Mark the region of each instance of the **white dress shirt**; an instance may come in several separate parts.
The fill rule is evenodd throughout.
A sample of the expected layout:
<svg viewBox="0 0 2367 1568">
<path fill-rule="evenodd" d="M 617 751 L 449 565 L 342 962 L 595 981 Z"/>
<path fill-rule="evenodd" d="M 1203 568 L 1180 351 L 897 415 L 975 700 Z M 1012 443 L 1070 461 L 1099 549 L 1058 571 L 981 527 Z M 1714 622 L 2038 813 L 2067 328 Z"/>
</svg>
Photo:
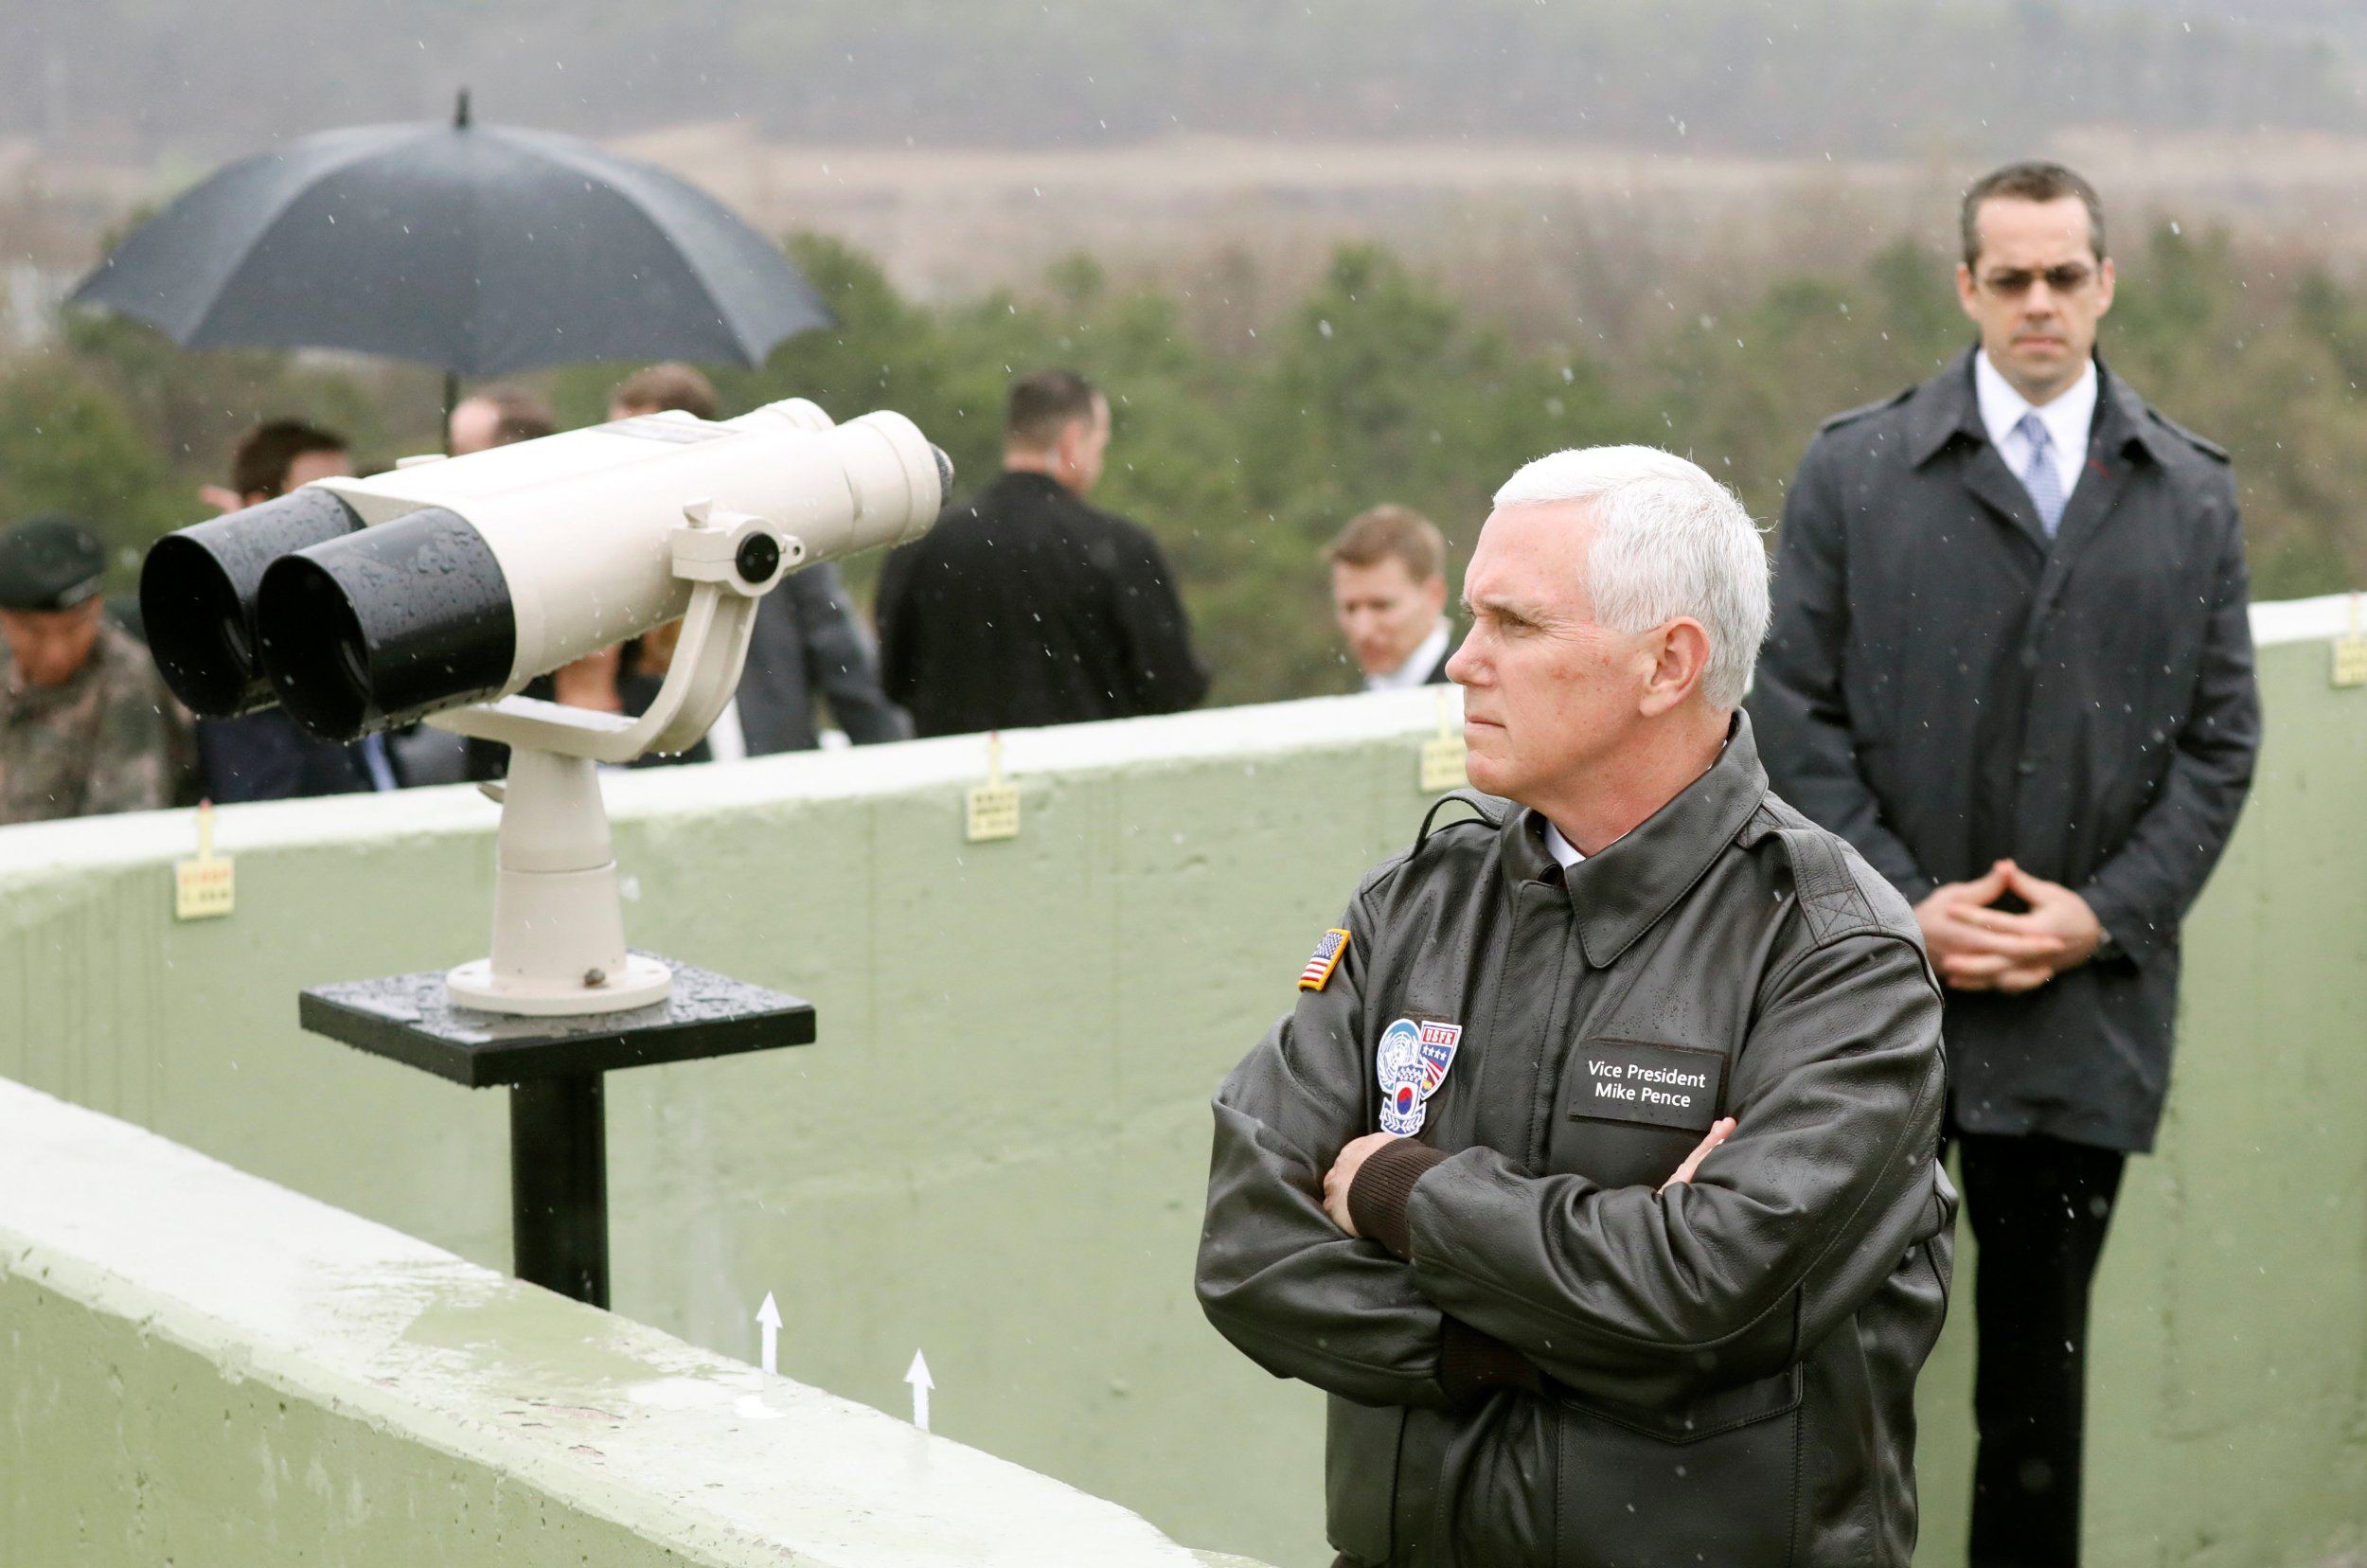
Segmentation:
<svg viewBox="0 0 2367 1568">
<path fill-rule="evenodd" d="M 1545 845 L 1551 854 L 1565 870 L 1585 860 L 1585 855 L 1566 839 L 1549 818 L 1545 826 Z"/>
<path fill-rule="evenodd" d="M 2066 501 L 2073 494 L 2086 465 L 2089 438 L 2100 389 L 2094 360 L 2090 359 L 2077 382 L 2045 405 L 2032 405 L 1996 368 L 1983 349 L 1974 356 L 1974 375 L 1979 411 L 1984 428 L 2009 470 L 2019 478 L 2027 471 L 2031 456 L 2031 442 L 2016 428 L 2025 414 L 2035 411 L 2047 431 L 2051 444 L 2051 457 Z"/>
<path fill-rule="evenodd" d="M 1431 633 L 1397 669 L 1380 674 L 1367 674 L 1364 678 L 1364 689 L 1368 691 L 1409 689 L 1424 685 L 1431 671 L 1447 651 L 1450 632 L 1447 621 L 1442 617 Z"/>
</svg>

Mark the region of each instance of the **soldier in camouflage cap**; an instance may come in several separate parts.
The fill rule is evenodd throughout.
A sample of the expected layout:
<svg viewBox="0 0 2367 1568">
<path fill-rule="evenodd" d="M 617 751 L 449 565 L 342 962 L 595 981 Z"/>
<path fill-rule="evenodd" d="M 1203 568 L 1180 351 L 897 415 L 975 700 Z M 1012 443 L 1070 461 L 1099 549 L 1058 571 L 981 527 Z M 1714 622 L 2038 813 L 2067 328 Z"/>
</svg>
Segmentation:
<svg viewBox="0 0 2367 1568">
<path fill-rule="evenodd" d="M 167 690 L 146 648 L 104 619 L 100 598 L 105 561 L 103 548 L 87 528 L 70 518 L 48 516 L 27 521 L 0 534 L 0 825 L 172 806 L 189 776 L 192 758 L 188 721 Z"/>
</svg>

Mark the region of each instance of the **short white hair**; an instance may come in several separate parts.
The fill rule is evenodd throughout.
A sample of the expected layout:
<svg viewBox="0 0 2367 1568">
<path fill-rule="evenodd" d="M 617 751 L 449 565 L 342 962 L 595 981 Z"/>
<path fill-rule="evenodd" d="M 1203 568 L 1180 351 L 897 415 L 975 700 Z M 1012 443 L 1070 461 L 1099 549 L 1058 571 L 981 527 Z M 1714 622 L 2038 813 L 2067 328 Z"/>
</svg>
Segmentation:
<svg viewBox="0 0 2367 1568">
<path fill-rule="evenodd" d="M 1711 655 L 1700 686 L 1704 700 L 1720 712 L 1739 706 L 1770 623 L 1770 564 L 1760 532 L 1735 493 L 1695 464 L 1660 449 L 1631 445 L 1564 450 L 1527 463 L 1500 487 L 1493 499 L 1497 508 L 1571 502 L 1590 504 L 1596 528 L 1586 560 L 1586 581 L 1596 620 L 1615 631 L 1636 634 L 1683 615 L 1699 622 L 1708 633 Z"/>
</svg>

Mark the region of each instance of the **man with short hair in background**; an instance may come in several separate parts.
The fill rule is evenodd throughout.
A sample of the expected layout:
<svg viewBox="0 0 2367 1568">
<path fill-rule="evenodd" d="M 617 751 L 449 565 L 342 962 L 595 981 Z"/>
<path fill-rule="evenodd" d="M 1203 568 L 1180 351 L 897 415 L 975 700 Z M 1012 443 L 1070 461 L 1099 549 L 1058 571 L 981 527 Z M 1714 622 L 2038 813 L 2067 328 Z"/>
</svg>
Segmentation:
<svg viewBox="0 0 2367 1568">
<path fill-rule="evenodd" d="M 398 789 L 402 780 L 387 738 L 375 734 L 349 745 L 324 740 L 307 733 L 277 707 L 228 719 L 200 719 L 195 725 L 195 740 L 205 795 L 218 804 Z M 277 498 L 315 479 L 346 476 L 354 472 L 348 442 L 340 435 L 295 419 L 277 419 L 257 425 L 233 449 L 231 485 L 203 487 L 200 495 L 225 513 Z"/>
<path fill-rule="evenodd" d="M 819 693 L 842 731 L 854 745 L 899 739 L 910 736 L 910 721 L 881 690 L 876 653 L 852 610 L 835 562 L 827 561 L 791 573 L 758 603 L 738 692 L 704 739 L 715 760 L 816 748 L 821 742 L 814 698 Z M 671 361 L 640 369 L 613 389 L 607 412 L 611 421 L 673 410 L 709 420 L 717 418 L 717 396 L 706 377 L 690 365 Z M 679 621 L 640 638 L 641 676 L 663 675 L 679 632 Z"/>
<path fill-rule="evenodd" d="M 704 374 L 686 363 L 669 361 L 648 365 L 625 378 L 610 393 L 607 413 L 611 421 L 660 412 L 680 411 L 709 422 L 717 419 L 719 402 L 712 383 Z"/>
<path fill-rule="evenodd" d="M 200 498 L 225 513 L 277 498 L 315 479 L 349 476 L 354 472 L 349 442 L 343 436 L 296 418 L 266 419 L 249 431 L 233 448 L 229 486 L 201 486 Z"/>
<path fill-rule="evenodd" d="M 1446 683 L 1452 649 L 1450 625 L 1444 612 L 1448 595 L 1445 540 L 1433 524 L 1409 508 L 1383 504 L 1352 519 L 1326 547 L 1336 619 L 1361 671 L 1364 690 L 1386 690 Z"/>
<path fill-rule="evenodd" d="M 447 431 L 447 454 L 461 456 L 557 433 L 555 415 L 546 400 L 523 388 L 504 384 L 484 387 L 459 401 L 452 411 Z"/>
<path fill-rule="evenodd" d="M 0 533 L 0 825 L 164 808 L 184 801 L 193 769 L 187 722 L 143 646 L 103 617 L 101 598 L 106 555 L 95 535 L 76 520 L 55 515 L 33 518 Z"/>
<path fill-rule="evenodd" d="M 1134 523 L 1091 507 L 1085 500 L 1101 477 L 1112 426 L 1109 402 L 1089 382 L 1071 370 L 1028 372 L 1013 381 L 1006 402 L 1005 472 L 977 494 L 949 507 L 927 535 L 894 551 L 883 569 L 877 600 L 886 694 L 911 712 L 918 735 L 931 736 L 1181 711 L 1204 697 L 1208 681 L 1190 646 L 1187 618 L 1167 563 L 1152 537 Z"/>
<path fill-rule="evenodd" d="M 2115 295 L 2099 197 L 2083 178 L 2057 164 L 2019 163 L 1978 180 L 1963 198 L 1956 294 L 1980 340 L 1930 382 L 1826 422 L 1806 454 L 1785 506 L 1772 628 L 1753 703 L 1771 780 L 1803 812 L 1847 839 L 1911 901 L 1945 992 L 1950 1115 L 1978 1255 L 1972 1568 L 2067 1568 L 2079 1559 L 2089 1293 L 2127 1155 L 2151 1149 L 2168 1088 L 2179 987 L 2180 926 L 2228 841 L 2249 787 L 2259 733 L 2241 524 L 2226 453 L 2158 414 L 2095 357 L 2098 329 Z"/>
</svg>

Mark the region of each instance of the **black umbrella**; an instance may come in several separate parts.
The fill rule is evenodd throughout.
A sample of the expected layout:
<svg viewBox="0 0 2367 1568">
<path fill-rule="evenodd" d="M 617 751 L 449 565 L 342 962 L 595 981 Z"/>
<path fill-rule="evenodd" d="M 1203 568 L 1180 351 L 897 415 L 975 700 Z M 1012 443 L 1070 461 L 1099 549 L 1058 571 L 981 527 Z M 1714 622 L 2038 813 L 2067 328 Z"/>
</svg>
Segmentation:
<svg viewBox="0 0 2367 1568">
<path fill-rule="evenodd" d="M 595 359 L 685 359 L 758 364 L 780 340 L 834 319 L 779 251 L 716 201 L 672 175 L 562 134 L 471 124 L 465 92 L 454 123 L 359 127 L 320 134 L 224 167 L 138 229 L 77 287 L 70 298 L 151 322 L 183 346 L 338 347 L 426 363 L 446 370 L 448 404 L 457 379 Z"/>
</svg>

